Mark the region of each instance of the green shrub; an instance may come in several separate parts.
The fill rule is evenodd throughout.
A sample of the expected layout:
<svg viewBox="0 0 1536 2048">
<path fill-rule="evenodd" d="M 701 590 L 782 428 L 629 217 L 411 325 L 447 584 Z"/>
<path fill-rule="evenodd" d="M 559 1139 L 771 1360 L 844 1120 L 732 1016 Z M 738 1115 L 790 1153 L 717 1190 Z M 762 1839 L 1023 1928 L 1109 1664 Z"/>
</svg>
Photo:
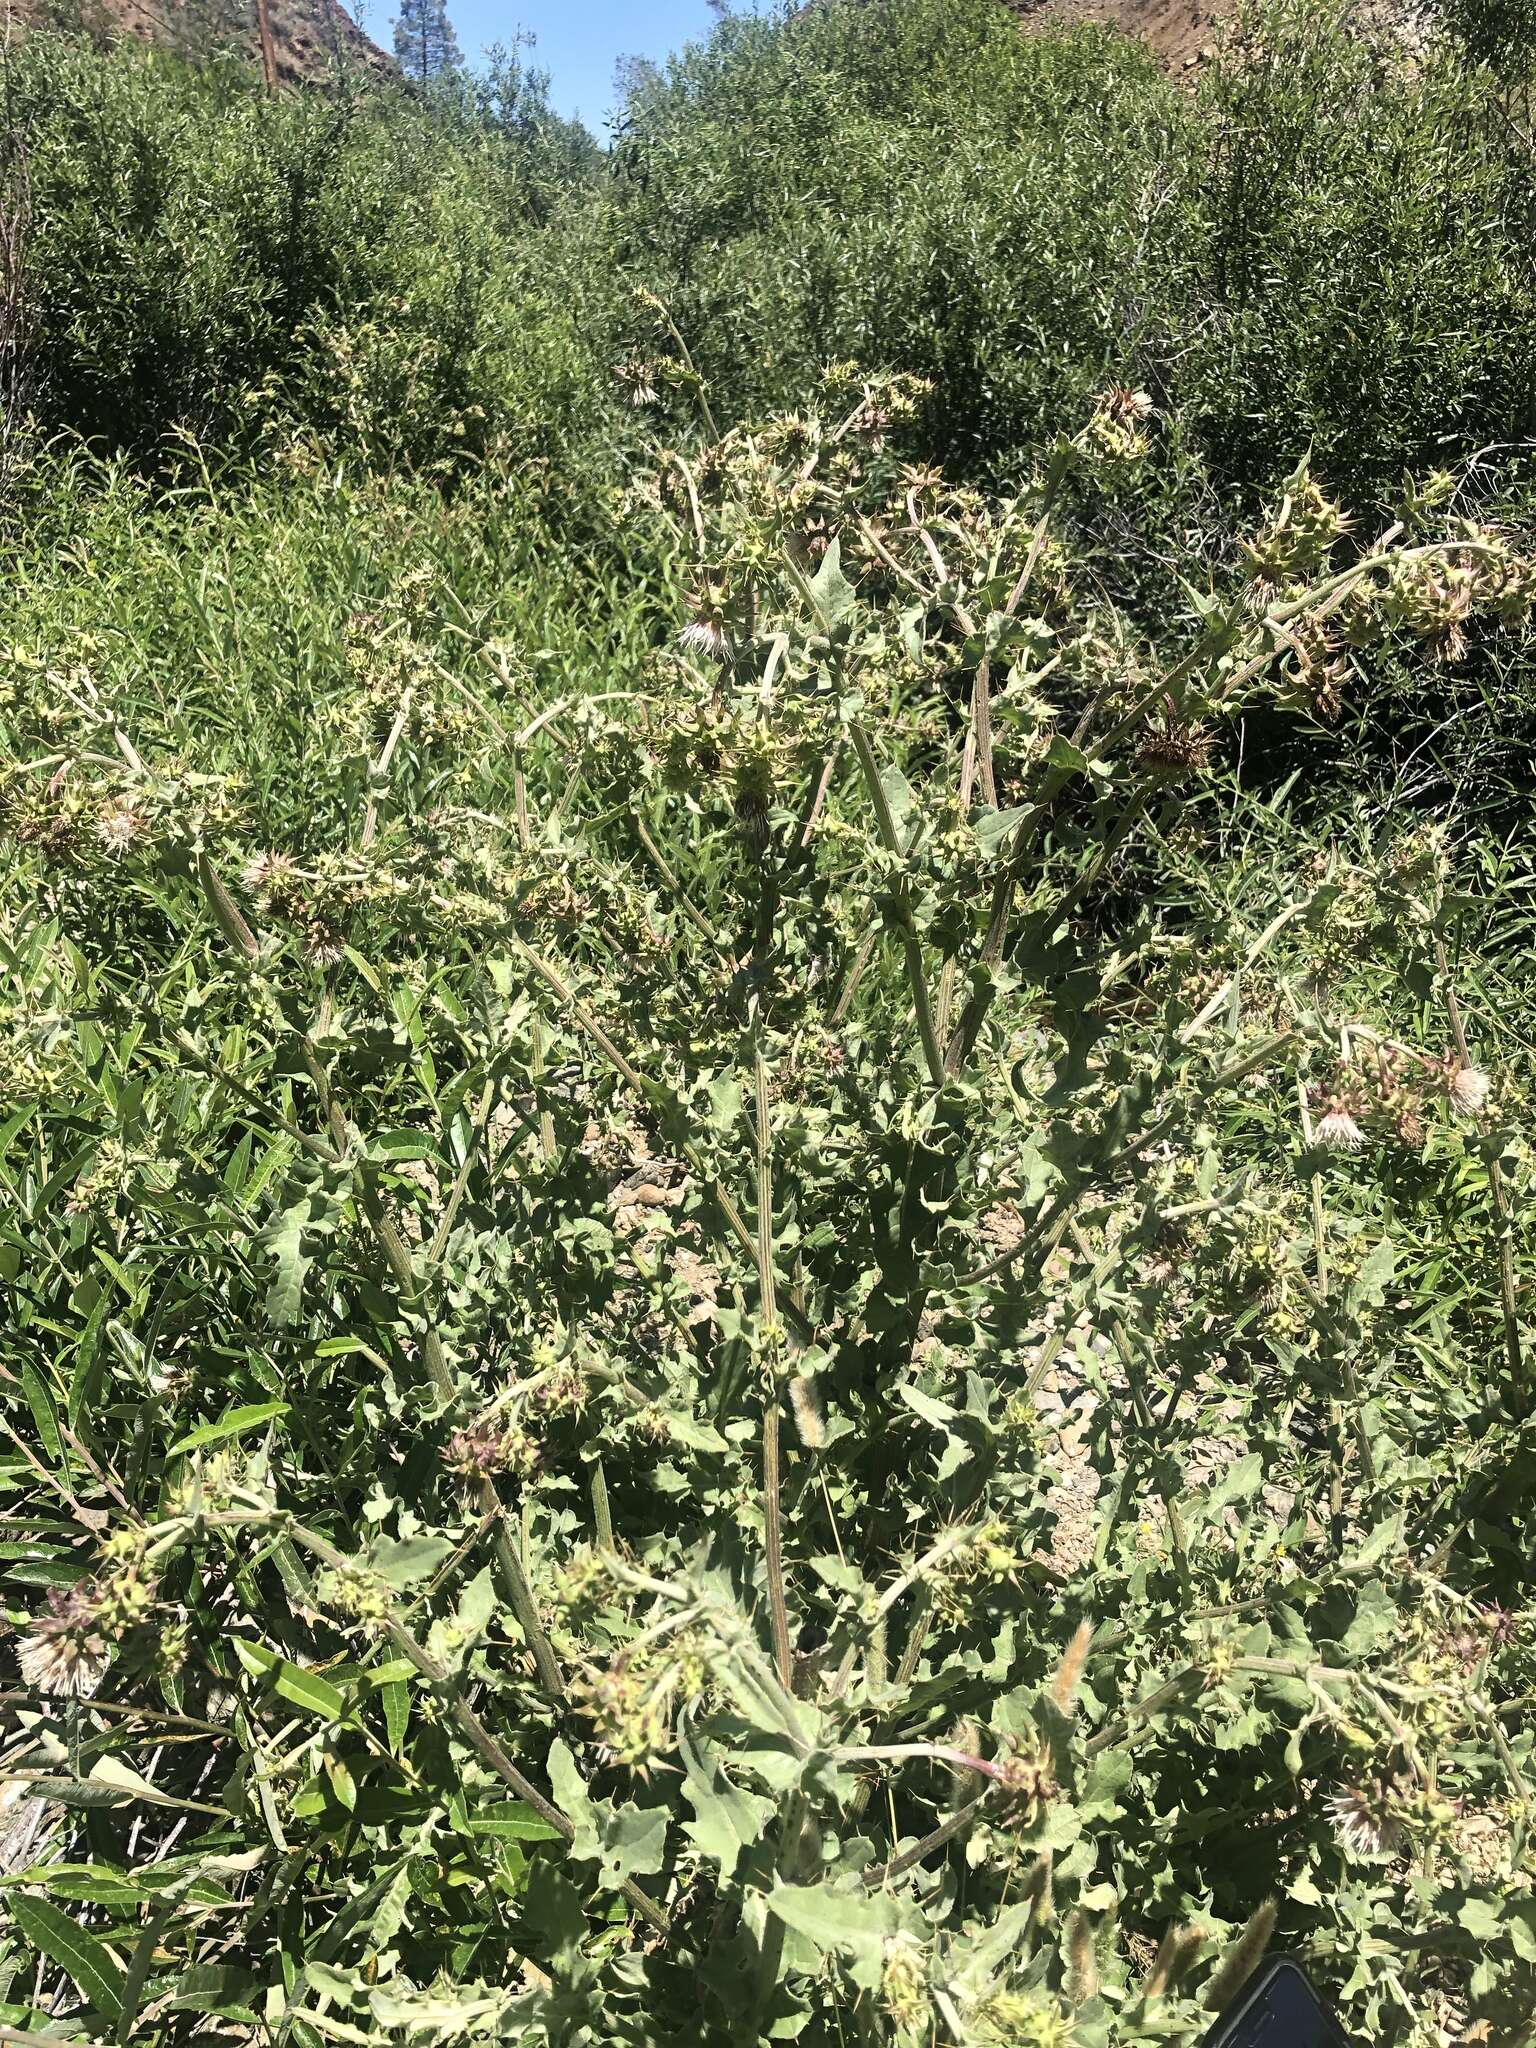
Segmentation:
<svg viewBox="0 0 1536 2048">
<path fill-rule="evenodd" d="M 1138 46 L 1105 30 L 1027 41 L 1000 5 L 914 4 L 813 9 L 787 22 L 733 21 L 630 102 L 628 124 L 615 150 L 614 230 L 621 259 L 660 290 L 696 347 L 726 416 L 798 401 L 829 361 L 922 374 L 932 383 L 915 432 L 923 448 L 965 470 L 1014 477 L 1060 413 L 1109 381 L 1142 382 L 1138 347 L 1149 303 L 1160 303 L 1165 237 L 1147 255 L 1148 199 L 1193 141 L 1188 107 Z"/>
<path fill-rule="evenodd" d="M 650 339 L 629 287 L 659 290 L 690 340 L 723 419 L 801 402 L 829 361 L 923 375 L 933 387 L 909 433 L 913 450 L 975 477 L 1018 482 L 1059 414 L 1112 382 L 1151 390 L 1181 427 L 1145 497 L 1144 541 L 1245 516 L 1300 446 L 1366 497 L 1458 450 L 1522 437 L 1534 417 L 1529 348 L 1536 183 L 1494 77 L 1433 38 L 1412 62 L 1307 0 L 1260 9 L 1194 96 L 1172 86 L 1134 43 L 1103 29 L 1024 39 L 997 0 L 870 0 L 769 21 L 737 17 L 633 93 L 605 176 L 588 141 L 549 114 L 540 78 L 517 61 L 433 95 L 261 94 L 248 73 L 37 38 L 11 59 L 12 118 L 26 138 L 35 216 L 41 423 L 145 453 L 179 430 L 228 438 L 275 404 L 387 463 L 447 460 L 504 435 L 516 451 L 614 462 L 614 362 Z"/>
<path fill-rule="evenodd" d="M 920 427 L 925 449 L 970 471 L 1013 478 L 1060 407 L 1113 380 L 1148 387 L 1167 399 L 1217 490 L 1252 494 L 1277 480 L 1277 450 L 1304 445 L 1357 488 L 1378 492 L 1456 449 L 1524 436 L 1536 416 L 1530 357 L 1536 181 L 1493 79 L 1432 41 L 1416 60 L 1307 0 L 1256 10 L 1191 102 L 1132 44 L 1101 30 L 1024 41 L 1000 7 L 918 4 L 814 9 L 785 23 L 737 22 L 635 97 L 616 161 L 622 254 L 660 289 L 693 336 L 727 409 L 794 401 L 816 364 L 838 358 L 923 373 L 935 384 Z"/>
<path fill-rule="evenodd" d="M 1416 63 L 1319 9 L 1260 11 L 1203 90 L 1200 231 L 1188 242 L 1190 311 L 1177 387 L 1201 444 L 1224 474 L 1247 484 L 1272 481 L 1275 446 L 1305 441 L 1330 474 L 1389 491 L 1405 469 L 1440 467 L 1448 453 L 1523 438 L 1536 422 L 1536 373 L 1523 342 L 1536 304 L 1536 182 L 1528 152 L 1517 147 L 1487 74 L 1462 70 L 1448 51 L 1431 45 Z"/>
<path fill-rule="evenodd" d="M 543 260 L 552 245 L 535 224 L 554 204 L 536 133 L 451 102 L 443 110 L 375 86 L 362 96 L 308 92 L 267 96 L 248 69 L 230 64 L 199 70 L 127 47 L 107 56 L 41 36 L 10 58 L 12 120 L 25 138 L 33 215 L 33 290 L 41 424 L 147 454 L 178 434 L 239 442 L 275 403 L 365 446 L 375 461 L 429 462 L 504 435 L 517 453 L 548 453 L 587 423 L 595 378 L 574 320 L 568 288 Z"/>
</svg>

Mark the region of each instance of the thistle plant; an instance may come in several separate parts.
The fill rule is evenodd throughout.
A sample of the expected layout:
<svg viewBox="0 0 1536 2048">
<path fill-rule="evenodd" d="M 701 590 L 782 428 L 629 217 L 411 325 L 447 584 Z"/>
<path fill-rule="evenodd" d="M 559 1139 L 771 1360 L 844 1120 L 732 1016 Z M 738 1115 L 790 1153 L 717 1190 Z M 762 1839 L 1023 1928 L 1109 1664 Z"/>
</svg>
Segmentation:
<svg viewBox="0 0 1536 2048">
<path fill-rule="evenodd" d="M 350 635 L 328 719 L 352 805 L 310 846 L 281 842 L 233 772 L 172 751 L 103 674 L 30 671 L 13 699 L 4 803 L 35 908 L 6 927 L 6 1001 L 26 1024 L 11 1184 L 41 1228 L 5 1413 L 44 1575 L 11 1601 L 25 1695 L 6 1770 L 59 1817 L 14 1884 L 12 1949 L 79 2027 L 176 2042 L 219 2013 L 258 2039 L 1118 2043 L 1199 2040 L 1273 1942 L 1297 1950 L 1366 2040 L 1518 2039 L 1532 1991 L 1528 1850 L 1533 1619 L 1520 1569 L 1487 1531 L 1515 1502 L 1533 1402 L 1522 1290 L 1523 1091 L 1466 993 L 1462 940 L 1476 900 L 1451 833 L 1356 814 L 1323 837 L 1236 772 L 1245 719 L 1327 717 L 1379 657 L 1519 631 L 1536 586 L 1519 538 L 1423 510 L 1375 535 L 1298 470 L 1231 575 L 1182 594 L 1160 636 L 1104 596 L 1087 535 L 1165 430 L 1146 393 L 1107 391 L 1010 499 L 986 499 L 902 458 L 918 384 L 833 371 L 823 411 L 663 445 L 627 516 L 664 541 L 666 612 L 621 670 L 539 696 L 527 658 L 406 579 L 376 649 Z M 624 381 L 699 388 L 666 325 Z"/>
</svg>

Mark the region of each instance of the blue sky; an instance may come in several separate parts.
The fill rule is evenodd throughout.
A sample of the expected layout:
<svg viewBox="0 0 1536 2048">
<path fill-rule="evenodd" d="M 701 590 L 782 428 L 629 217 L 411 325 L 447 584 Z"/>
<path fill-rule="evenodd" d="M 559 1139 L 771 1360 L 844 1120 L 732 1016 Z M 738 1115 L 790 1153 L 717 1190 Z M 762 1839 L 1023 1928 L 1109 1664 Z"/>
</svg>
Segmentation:
<svg viewBox="0 0 1536 2048">
<path fill-rule="evenodd" d="M 551 74 L 551 100 L 560 113 L 580 115 L 601 142 L 607 139 L 603 121 L 612 104 L 615 65 L 622 56 L 639 55 L 660 61 L 687 41 L 705 38 L 715 21 L 706 0 L 447 0 L 447 9 L 467 62 L 476 65 L 485 47 L 496 42 L 510 43 L 520 28 L 536 38 L 530 61 Z M 376 41 L 389 48 L 398 0 L 353 0 L 353 11 Z"/>
</svg>

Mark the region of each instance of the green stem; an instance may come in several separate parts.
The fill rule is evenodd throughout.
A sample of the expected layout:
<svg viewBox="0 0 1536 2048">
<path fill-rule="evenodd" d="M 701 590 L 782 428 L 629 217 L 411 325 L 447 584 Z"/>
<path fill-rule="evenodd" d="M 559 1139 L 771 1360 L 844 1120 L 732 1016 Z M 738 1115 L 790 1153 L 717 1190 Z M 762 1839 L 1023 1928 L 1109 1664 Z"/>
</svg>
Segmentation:
<svg viewBox="0 0 1536 2048">
<path fill-rule="evenodd" d="M 944 1087 L 945 1067 L 928 995 L 920 942 L 912 924 L 907 884 L 903 878 L 898 890 L 898 901 L 902 918 L 901 938 L 914 1013 L 930 1078 L 935 1088 Z M 870 741 L 861 724 L 850 725 L 850 735 L 873 807 L 881 837 L 888 851 L 899 857 L 902 851 Z"/>
<path fill-rule="evenodd" d="M 1506 1357 L 1514 1389 L 1521 1394 L 1529 1392 L 1518 1323 L 1518 1299 L 1513 1256 L 1513 1216 L 1499 1158 L 1485 1139 L 1483 1149 L 1491 1195 L 1499 1225 L 1497 1253 L 1500 1277 L 1501 1307 Z M 1437 933 L 1434 941 L 1437 970 L 1444 990 L 1448 1017 L 1458 1058 L 1463 1066 L 1472 1066 L 1465 1030 L 1443 940 Z"/>
<path fill-rule="evenodd" d="M 928 1834 L 887 1863 L 873 1867 L 865 1872 L 863 1882 L 867 1888 L 875 1889 L 908 1870 L 967 1829 L 985 1804 L 987 1795 L 983 1794 L 959 1808 Z"/>
<path fill-rule="evenodd" d="M 759 1045 L 754 1052 L 757 1139 L 758 1257 L 762 1326 L 767 1355 L 767 1382 L 765 1390 L 761 1448 L 767 1587 L 775 1665 L 779 1682 L 788 1691 L 791 1685 L 792 1665 L 783 1564 L 780 1453 L 781 1398 L 773 1246 L 771 1125 L 766 1066 Z"/>
</svg>

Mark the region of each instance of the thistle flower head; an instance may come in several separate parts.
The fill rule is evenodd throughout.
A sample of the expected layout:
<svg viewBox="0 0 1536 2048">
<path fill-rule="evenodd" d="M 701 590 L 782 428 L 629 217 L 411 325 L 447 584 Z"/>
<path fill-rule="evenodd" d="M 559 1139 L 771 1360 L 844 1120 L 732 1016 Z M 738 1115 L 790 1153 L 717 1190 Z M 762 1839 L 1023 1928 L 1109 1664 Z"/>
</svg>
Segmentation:
<svg viewBox="0 0 1536 2048">
<path fill-rule="evenodd" d="M 528 1391 L 528 1400 L 548 1414 L 577 1413 L 585 1406 L 588 1392 L 586 1379 L 578 1367 L 569 1361 L 562 1359 L 549 1366 Z"/>
<path fill-rule="evenodd" d="M 1365 1142 L 1364 1135 L 1356 1118 L 1357 1102 L 1351 1095 L 1340 1093 L 1330 1097 L 1315 1128 L 1315 1137 L 1318 1143 L 1327 1149 L 1351 1152 L 1360 1150 Z"/>
<path fill-rule="evenodd" d="M 507 1474 L 525 1477 L 536 1468 L 539 1457 L 539 1445 L 524 1429 L 489 1410 L 451 1434 L 441 1453 L 446 1467 L 464 1480 L 476 1480 Z"/>
<path fill-rule="evenodd" d="M 390 1590 L 383 1578 L 367 1567 L 348 1564 L 343 1568 L 327 1569 L 316 1581 L 317 1598 L 348 1619 L 366 1624 L 379 1623 L 388 1616 L 391 1606 Z"/>
<path fill-rule="evenodd" d="M 680 633 L 679 643 L 685 651 L 698 653 L 714 660 L 723 661 L 728 657 L 730 650 L 720 593 L 712 588 L 695 594 L 692 600 L 692 615 Z"/>
<path fill-rule="evenodd" d="M 116 1530 L 101 1546 L 102 1572 L 94 1584 L 93 1594 L 97 1625 L 110 1638 L 120 1638 L 148 1618 L 156 1603 L 156 1573 L 147 1558 L 147 1540 L 143 1528 L 127 1527 Z"/>
<path fill-rule="evenodd" d="M 1209 765 L 1213 749 L 1213 737 L 1204 727 L 1168 717 L 1148 729 L 1138 751 L 1138 765 L 1158 781 L 1172 781 L 1204 771 Z"/>
<path fill-rule="evenodd" d="M 1076 446 L 1085 453 L 1112 464 L 1133 465 L 1145 457 L 1152 446 L 1143 424 L 1153 411 L 1149 394 L 1124 387 L 1114 387 L 1099 395 L 1089 420 L 1077 438 Z"/>
<path fill-rule="evenodd" d="M 1425 1126 L 1424 1119 L 1418 1106 L 1410 1101 L 1400 1109 L 1396 1119 L 1395 1130 L 1398 1141 L 1409 1150 L 1421 1150 L 1425 1137 Z"/>
<path fill-rule="evenodd" d="M 977 2014 L 986 2030 L 986 2039 L 1007 2044 L 1007 2048 L 1068 2048 L 1075 2037 L 1073 2020 L 1049 1994 L 1030 1992 L 1022 1993 L 1004 1990 L 994 1993 Z"/>
<path fill-rule="evenodd" d="M 268 850 L 253 855 L 242 870 L 242 883 L 249 893 L 269 898 L 283 890 L 296 876 L 296 865 L 290 855 Z"/>
<path fill-rule="evenodd" d="M 850 424 L 851 431 L 866 437 L 877 446 L 882 444 L 896 418 L 890 407 L 874 399 L 869 399 L 859 410 Z"/>
<path fill-rule="evenodd" d="M 1447 1096 L 1453 1110 L 1464 1116 L 1474 1117 L 1482 1113 L 1487 1104 L 1491 1089 L 1490 1077 L 1479 1069 L 1456 1060 L 1446 1062 L 1445 1083 Z"/>
<path fill-rule="evenodd" d="M 98 816 L 95 829 L 98 842 L 109 855 L 118 859 L 128 852 L 143 835 L 145 827 L 142 815 L 127 801 L 117 801 L 106 806 Z"/>
<path fill-rule="evenodd" d="M 1403 1839 L 1403 1824 L 1393 1809 L 1388 1788 L 1379 1782 L 1367 1787 L 1342 1786 L 1327 1802 L 1328 1812 L 1338 1838 L 1348 1854 L 1356 1856 L 1378 1856 L 1391 1853 Z"/>
<path fill-rule="evenodd" d="M 740 787 L 736 795 L 734 809 L 743 842 L 750 853 L 758 857 L 766 850 L 771 836 L 768 804 L 762 790 L 749 784 Z"/>
<path fill-rule="evenodd" d="M 35 1618 L 18 1647 L 18 1661 L 24 1683 L 41 1691 L 86 1696 L 96 1691 L 111 1656 L 101 1629 L 99 1587 L 88 1579 L 68 1588 L 48 1588 L 46 1610 Z"/>
<path fill-rule="evenodd" d="M 1153 411 L 1153 402 L 1149 393 L 1144 390 L 1123 386 L 1114 386 L 1106 390 L 1099 398 L 1098 405 L 1114 419 L 1126 425 L 1135 425 L 1149 418 Z"/>
<path fill-rule="evenodd" d="M 616 366 L 615 375 L 625 390 L 631 405 L 637 408 L 657 403 L 659 399 L 656 364 L 644 359 L 631 356 Z"/>
<path fill-rule="evenodd" d="M 902 467 L 901 481 L 908 490 L 920 496 L 934 494 L 943 488 L 945 479 L 941 470 L 929 465 L 912 465 Z"/>
<path fill-rule="evenodd" d="M 1042 1806 L 1047 1805 L 1057 1792 L 1057 1786 L 1047 1763 L 1039 1756 L 1023 1752 L 1002 1759 L 991 1767 L 989 1774 L 994 1778 L 1011 1820 L 1018 1826 L 1027 1827 L 1034 1822 Z"/>
<path fill-rule="evenodd" d="M 341 931 L 323 916 L 313 915 L 304 920 L 302 932 L 305 953 L 313 965 L 324 967 L 334 965 L 343 958 L 344 946 Z"/>
<path fill-rule="evenodd" d="M 596 1738 L 608 1760 L 625 1765 L 643 1776 L 672 1744 L 668 1709 L 673 1689 L 671 1670 L 651 1671 L 644 1668 L 633 1657 L 621 1654 L 607 1670 L 591 1669 L 572 1680 L 581 1710 L 593 1721 Z"/>
</svg>

